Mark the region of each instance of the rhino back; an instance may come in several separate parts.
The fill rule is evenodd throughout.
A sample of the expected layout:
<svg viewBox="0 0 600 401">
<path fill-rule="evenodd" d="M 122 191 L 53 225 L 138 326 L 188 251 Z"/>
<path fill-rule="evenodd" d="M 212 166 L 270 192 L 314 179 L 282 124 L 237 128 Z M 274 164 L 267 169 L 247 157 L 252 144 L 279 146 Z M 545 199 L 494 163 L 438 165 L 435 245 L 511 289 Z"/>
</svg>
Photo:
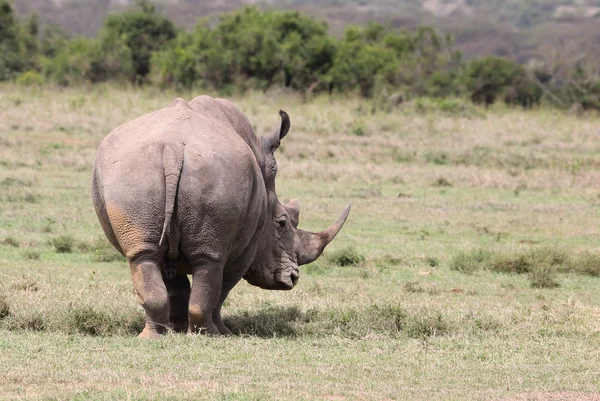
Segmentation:
<svg viewBox="0 0 600 401">
<path fill-rule="evenodd" d="M 169 107 L 143 116 L 119 127 L 107 136 L 98 149 L 95 166 L 95 189 L 104 203 L 108 220 L 118 242 L 127 257 L 131 259 L 144 252 L 157 252 L 165 215 L 165 169 L 163 155 L 166 147 L 182 147 L 184 158 L 177 196 L 176 229 L 180 230 L 182 250 L 194 257 L 201 253 L 210 258 L 226 258 L 233 243 L 243 247 L 249 240 L 248 235 L 239 233 L 242 227 L 256 227 L 251 211 L 267 200 L 258 178 L 259 168 L 252 151 L 227 120 L 195 110 L 182 100 L 176 100 Z"/>
</svg>

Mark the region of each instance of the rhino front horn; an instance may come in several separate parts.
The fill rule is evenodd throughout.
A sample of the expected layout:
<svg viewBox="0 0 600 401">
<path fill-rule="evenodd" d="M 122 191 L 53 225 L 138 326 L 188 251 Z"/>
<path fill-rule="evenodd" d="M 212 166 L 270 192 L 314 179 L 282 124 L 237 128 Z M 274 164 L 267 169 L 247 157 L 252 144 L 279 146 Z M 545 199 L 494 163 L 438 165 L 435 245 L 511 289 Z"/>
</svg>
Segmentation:
<svg viewBox="0 0 600 401">
<path fill-rule="evenodd" d="M 330 241 L 331 242 L 343 226 L 349 214 L 351 206 L 348 204 L 342 214 L 336 222 L 325 231 L 318 233 L 309 232 L 298 229 L 297 233 L 299 240 L 296 252 L 298 259 L 298 265 L 302 265 L 310 263 L 317 259 L 321 254 Z"/>
</svg>

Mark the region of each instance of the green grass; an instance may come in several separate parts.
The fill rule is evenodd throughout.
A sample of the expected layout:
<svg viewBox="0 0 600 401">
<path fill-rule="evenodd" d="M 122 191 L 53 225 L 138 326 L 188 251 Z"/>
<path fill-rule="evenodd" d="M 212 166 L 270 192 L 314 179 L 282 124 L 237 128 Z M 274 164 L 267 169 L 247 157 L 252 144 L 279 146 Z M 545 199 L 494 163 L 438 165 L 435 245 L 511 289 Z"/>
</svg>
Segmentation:
<svg viewBox="0 0 600 401">
<path fill-rule="evenodd" d="M 495 249 L 479 248 L 467 251 L 462 251 L 454 255 L 449 264 L 450 268 L 464 273 L 471 274 L 481 270 L 486 270 L 500 273 L 529 274 L 532 287 L 543 288 L 551 288 L 560 286 L 556 273 L 569 273 L 587 275 L 596 277 L 600 275 L 600 255 L 587 252 L 580 254 L 571 254 L 566 250 L 555 248 L 537 247 L 530 249 Z"/>
<path fill-rule="evenodd" d="M 316 231 L 332 224 L 348 202 L 353 209 L 344 228 L 316 262 L 301 268 L 301 281 L 292 292 L 267 292 L 240 282 L 226 301 L 222 315 L 236 336 L 221 338 L 169 334 L 156 342 L 136 339 L 145 319 L 133 290 L 127 264 L 103 236 L 90 199 L 90 170 L 99 141 L 117 125 L 167 104 L 177 95 L 190 100 L 195 94 L 123 90 L 99 86 L 92 89 L 25 89 L 3 84 L 0 100 L 0 399 L 136 399 L 288 400 L 357 399 L 387 400 L 598 399 L 600 390 L 600 244 L 600 180 L 597 120 L 570 116 L 543 109 L 528 113 L 500 107 L 462 112 L 450 104 L 445 111 L 412 104 L 389 112 L 376 111 L 354 99 L 317 98 L 307 103 L 292 95 L 252 93 L 234 100 L 244 109 L 260 135 L 270 132 L 279 122 L 278 109 L 287 110 L 293 126 L 278 152 L 278 193 L 282 202 L 295 197 L 301 200 L 300 228 Z"/>
</svg>

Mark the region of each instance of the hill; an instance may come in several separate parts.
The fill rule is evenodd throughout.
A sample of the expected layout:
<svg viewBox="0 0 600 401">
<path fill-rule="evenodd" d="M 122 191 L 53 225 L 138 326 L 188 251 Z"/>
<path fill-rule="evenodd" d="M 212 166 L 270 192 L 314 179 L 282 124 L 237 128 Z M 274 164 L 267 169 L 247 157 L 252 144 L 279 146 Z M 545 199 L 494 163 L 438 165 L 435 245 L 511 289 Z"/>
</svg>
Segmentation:
<svg viewBox="0 0 600 401">
<path fill-rule="evenodd" d="M 600 58 L 600 30 L 596 29 L 600 21 L 600 0 L 427 0 L 423 1 L 409 0 L 222 0 L 211 1 L 190 0 L 156 0 L 157 9 L 181 26 L 189 28 L 195 25 L 198 18 L 214 16 L 247 5 L 256 5 L 264 8 L 279 9 L 295 9 L 328 22 L 331 32 L 339 35 L 347 24 L 365 24 L 369 22 L 378 22 L 400 28 L 413 29 L 421 25 L 430 25 L 455 37 L 457 47 L 462 50 L 466 58 L 490 53 L 514 58 L 521 62 L 534 58 L 541 58 L 551 64 L 568 60 L 573 61 L 585 56 Z M 23 16 L 34 12 L 38 14 L 42 24 L 55 24 L 70 34 L 91 37 L 95 36 L 109 13 L 125 10 L 132 5 L 133 0 L 14 0 L 15 9 Z"/>
</svg>

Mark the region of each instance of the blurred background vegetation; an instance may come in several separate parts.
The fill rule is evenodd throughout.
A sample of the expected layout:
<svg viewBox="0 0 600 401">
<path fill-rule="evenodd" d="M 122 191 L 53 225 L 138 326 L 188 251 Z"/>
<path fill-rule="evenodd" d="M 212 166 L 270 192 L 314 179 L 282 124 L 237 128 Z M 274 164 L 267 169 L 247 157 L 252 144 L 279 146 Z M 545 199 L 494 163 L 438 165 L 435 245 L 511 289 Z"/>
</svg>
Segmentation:
<svg viewBox="0 0 600 401">
<path fill-rule="evenodd" d="M 307 98 L 318 92 L 359 94 L 389 108 L 411 99 L 425 97 L 440 99 L 468 98 L 475 103 L 487 105 L 500 101 L 529 108 L 544 102 L 558 107 L 579 110 L 600 108 L 600 0 L 331 0 L 211 1 L 175 0 L 152 3 L 147 0 L 14 0 L 0 0 L 0 80 L 13 80 L 20 84 L 70 86 L 110 81 L 130 85 L 155 85 L 162 88 L 188 88 L 212 90 L 228 95 L 250 90 L 285 87 Z"/>
</svg>

